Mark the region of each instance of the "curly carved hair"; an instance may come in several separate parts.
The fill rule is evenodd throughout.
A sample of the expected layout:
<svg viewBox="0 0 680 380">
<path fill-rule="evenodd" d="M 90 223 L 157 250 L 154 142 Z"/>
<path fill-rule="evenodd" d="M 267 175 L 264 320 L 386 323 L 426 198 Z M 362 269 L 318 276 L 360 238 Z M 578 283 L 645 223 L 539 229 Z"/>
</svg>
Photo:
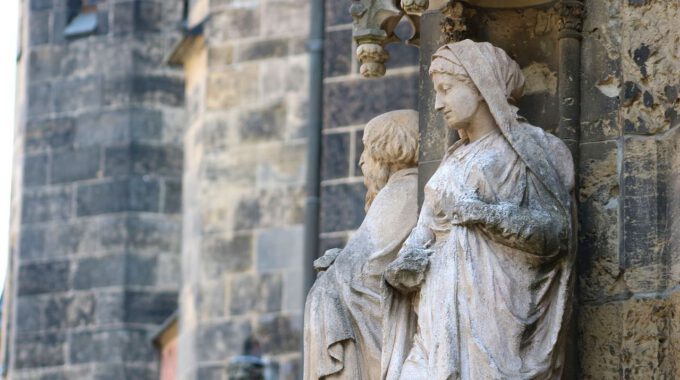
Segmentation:
<svg viewBox="0 0 680 380">
<path fill-rule="evenodd" d="M 415 167 L 418 163 L 419 141 L 418 112 L 414 110 L 397 110 L 382 114 L 369 121 L 365 128 L 363 138 L 364 146 L 367 154 L 371 156 L 374 160 L 384 165 L 402 168 Z"/>
</svg>

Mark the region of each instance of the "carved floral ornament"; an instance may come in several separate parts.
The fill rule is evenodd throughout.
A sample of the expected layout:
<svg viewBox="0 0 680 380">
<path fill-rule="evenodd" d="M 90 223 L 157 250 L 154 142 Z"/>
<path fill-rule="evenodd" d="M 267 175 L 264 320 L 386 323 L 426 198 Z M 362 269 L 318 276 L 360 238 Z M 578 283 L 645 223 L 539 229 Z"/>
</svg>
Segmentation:
<svg viewBox="0 0 680 380">
<path fill-rule="evenodd" d="M 353 37 L 357 44 L 357 57 L 361 62 L 360 73 L 365 77 L 380 77 L 384 75 L 386 70 L 385 64 L 390 57 L 384 46 L 390 43 L 402 42 L 394 32 L 397 25 L 404 17 L 412 25 L 413 33 L 405 42 L 412 45 L 418 46 L 420 42 L 420 25 L 421 15 L 426 11 L 441 10 L 445 12 L 454 36 L 464 29 L 462 18 L 463 2 L 472 7 L 489 8 L 519 8 L 549 5 L 557 0 L 395 0 L 354 0 L 349 10 L 353 20 Z M 560 21 L 564 37 L 579 37 L 571 34 L 580 32 L 584 12 L 582 2 L 574 0 L 562 0 L 557 5 L 559 9 Z"/>
</svg>

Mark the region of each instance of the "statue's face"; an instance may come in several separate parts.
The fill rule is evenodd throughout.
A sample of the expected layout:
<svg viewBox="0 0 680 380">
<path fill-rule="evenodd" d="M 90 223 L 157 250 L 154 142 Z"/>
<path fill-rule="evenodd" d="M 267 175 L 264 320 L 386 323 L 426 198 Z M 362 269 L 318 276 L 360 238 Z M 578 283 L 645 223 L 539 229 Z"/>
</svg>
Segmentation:
<svg viewBox="0 0 680 380">
<path fill-rule="evenodd" d="M 478 109 L 482 99 L 476 88 L 468 82 L 454 75 L 442 73 L 434 73 L 432 76 L 436 95 L 435 100 L 435 110 L 442 112 L 444 118 L 449 128 L 460 129 L 465 129 L 469 124 Z"/>
</svg>

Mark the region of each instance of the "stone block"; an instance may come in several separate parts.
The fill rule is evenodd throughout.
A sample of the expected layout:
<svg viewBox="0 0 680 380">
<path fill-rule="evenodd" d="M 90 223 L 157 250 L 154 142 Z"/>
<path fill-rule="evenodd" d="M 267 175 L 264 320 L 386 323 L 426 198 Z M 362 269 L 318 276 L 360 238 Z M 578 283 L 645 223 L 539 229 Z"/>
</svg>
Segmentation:
<svg viewBox="0 0 680 380">
<path fill-rule="evenodd" d="M 31 117 L 35 117 L 48 114 L 53 110 L 52 88 L 52 84 L 48 83 L 44 83 L 33 85 L 29 83 L 27 86 L 27 115 Z"/>
<path fill-rule="evenodd" d="M 586 300 L 595 300 L 629 292 L 623 277 L 619 255 L 619 219 L 620 199 L 618 159 L 619 146 L 616 141 L 580 144 L 579 166 L 581 171 L 578 192 L 580 201 L 578 211 L 580 224 L 579 243 L 577 262 L 579 273 L 579 295 Z"/>
<path fill-rule="evenodd" d="M 114 251 L 123 251 L 127 246 L 128 226 L 124 215 L 113 215 L 82 220 L 78 220 L 67 223 L 52 224 L 44 231 L 44 251 L 43 256 L 55 258 L 74 255 L 82 256 Z"/>
<path fill-rule="evenodd" d="M 251 235 L 237 236 L 232 239 L 227 239 L 221 236 L 215 235 L 205 236 L 201 244 L 201 271 L 206 278 L 213 278 L 222 274 L 232 272 L 239 272 L 247 270 L 251 268 L 253 263 L 252 242 Z"/>
<path fill-rule="evenodd" d="M 78 290 L 84 290 L 101 287 L 121 286 L 126 285 L 126 262 L 125 255 L 121 253 L 120 254 L 108 256 L 82 259 L 77 262 L 74 277 L 74 288 Z"/>
<path fill-rule="evenodd" d="M 657 179 L 658 175 L 657 170 L 658 161 L 657 154 L 657 141 L 653 138 L 643 138 L 629 137 L 624 139 L 623 160 L 622 164 L 623 188 L 623 192 L 626 197 L 635 196 L 649 196 L 657 193 Z"/>
<path fill-rule="evenodd" d="M 327 49 L 324 52 L 324 77 L 330 77 L 351 74 L 352 62 L 355 59 L 352 38 L 352 32 L 350 28 L 345 30 L 341 30 L 327 31 L 325 35 Z"/>
<path fill-rule="evenodd" d="M 94 109 L 99 108 L 102 104 L 102 86 L 101 79 L 96 76 L 91 77 L 87 77 L 71 79 L 62 81 L 55 84 L 53 96 L 54 98 L 54 110 L 57 112 L 73 112 L 77 110 Z"/>
<path fill-rule="evenodd" d="M 135 177 L 127 179 L 122 179 L 91 184 L 79 184 L 77 194 L 77 214 L 80 216 L 86 216 L 127 211 L 140 211 L 157 212 L 159 208 L 160 187 L 158 181 L 147 177 Z"/>
<path fill-rule="evenodd" d="M 39 154 L 37 155 L 28 155 L 24 156 L 23 169 L 23 185 L 27 187 L 40 186 L 45 185 L 47 181 L 48 157 L 44 154 Z"/>
<path fill-rule="evenodd" d="M 65 365 L 66 361 L 65 354 L 66 338 L 65 334 L 61 332 L 32 332 L 17 335 L 14 350 L 14 368 L 19 369 L 40 368 Z"/>
<path fill-rule="evenodd" d="M 228 314 L 229 302 L 227 298 L 230 292 L 226 288 L 224 279 L 220 278 L 208 278 L 202 277 L 197 284 L 193 285 L 191 290 L 193 293 L 192 299 L 193 303 L 192 307 L 195 310 L 197 323 L 214 323 L 215 320 L 219 320 L 225 318 Z"/>
<path fill-rule="evenodd" d="M 66 261 L 53 261 L 31 264 L 21 265 L 18 270 L 18 296 L 63 292 L 69 289 L 70 262 Z"/>
<path fill-rule="evenodd" d="M 208 67 L 211 68 L 223 67 L 224 66 L 229 65 L 234 62 L 235 48 L 231 45 L 219 45 L 217 46 L 210 46 L 208 49 Z"/>
<path fill-rule="evenodd" d="M 245 197 L 239 200 L 235 213 L 234 220 L 235 218 L 235 231 L 250 230 L 258 226 L 261 219 L 260 198 L 256 195 L 249 197 Z"/>
<path fill-rule="evenodd" d="M 624 262 L 626 268 L 642 266 L 657 263 L 659 258 L 658 239 L 658 200 L 656 196 L 648 196 L 646 197 L 624 197 L 623 204 L 623 253 L 625 258 Z"/>
<path fill-rule="evenodd" d="M 161 139 L 163 135 L 163 131 L 166 126 L 163 116 L 163 112 L 157 110 L 151 109 L 133 108 L 130 112 L 130 123 L 129 123 L 132 141 L 156 141 Z"/>
<path fill-rule="evenodd" d="M 163 17 L 162 4 L 143 0 L 145 1 L 125 2 L 113 4 L 113 25 L 110 26 L 114 34 L 123 34 L 135 32 L 157 32 L 161 30 Z"/>
<path fill-rule="evenodd" d="M 182 230 L 181 221 L 169 219 L 166 215 L 154 216 L 143 215 L 129 217 L 127 221 L 128 231 L 128 238 L 126 243 L 129 248 L 139 251 L 160 252 L 179 252 L 181 245 L 181 238 Z"/>
<path fill-rule="evenodd" d="M 28 71 L 30 74 L 31 81 L 34 83 L 46 81 L 52 78 L 55 67 L 55 59 L 52 47 L 45 45 L 46 46 L 35 47 L 29 50 Z"/>
<path fill-rule="evenodd" d="M 164 321 L 177 309 L 178 296 L 176 292 L 162 292 L 128 291 L 125 295 L 125 321 L 129 323 L 152 324 L 160 325 Z"/>
<path fill-rule="evenodd" d="M 309 32 L 309 2 L 298 2 L 280 1 L 278 2 L 269 2 L 262 10 L 262 33 L 266 36 L 308 36 Z"/>
<path fill-rule="evenodd" d="M 241 139 L 248 142 L 259 141 L 276 140 L 282 137 L 285 125 L 286 111 L 283 103 L 277 103 L 260 109 L 252 110 L 243 113 L 239 118 L 239 135 Z"/>
<path fill-rule="evenodd" d="M 322 180 L 346 177 L 349 175 L 349 170 L 350 160 L 349 156 L 350 152 L 350 133 L 334 133 L 322 135 L 322 148 L 321 166 Z"/>
<path fill-rule="evenodd" d="M 48 10 L 37 11 L 31 12 L 30 17 L 31 27 L 28 29 L 29 33 L 28 40 L 29 46 L 36 46 L 45 44 L 50 42 L 51 31 L 50 28 L 50 20 L 51 12 Z"/>
<path fill-rule="evenodd" d="M 287 39 L 279 38 L 274 38 L 270 39 L 266 39 L 238 45 L 236 56 L 236 61 L 239 62 L 251 61 L 279 57 L 283 57 L 288 55 L 288 50 L 289 42 Z M 221 62 L 222 66 L 227 63 Z"/>
<path fill-rule="evenodd" d="M 244 344 L 249 337 L 251 337 L 252 329 L 250 322 L 246 319 L 231 319 L 220 323 L 199 325 L 197 335 L 197 348 L 196 356 L 203 361 L 217 360 L 221 361 L 243 353 Z"/>
<path fill-rule="evenodd" d="M 65 151 L 53 154 L 50 164 L 50 183 L 54 184 L 72 182 L 82 180 L 95 178 L 99 175 L 100 165 L 100 152 L 99 148 L 85 148 L 80 149 Z"/>
<path fill-rule="evenodd" d="M 24 146 L 27 152 L 40 150 L 68 148 L 73 146 L 75 135 L 75 128 L 73 119 L 69 118 L 51 118 L 53 119 L 31 120 L 26 123 Z"/>
<path fill-rule="evenodd" d="M 181 213 L 182 209 L 182 182 L 179 180 L 165 180 L 164 185 L 164 193 L 163 206 L 162 211 L 166 213 L 177 214 Z"/>
<path fill-rule="evenodd" d="M 31 0 L 29 4 L 31 12 L 32 11 L 36 11 L 50 9 L 53 7 L 53 0 Z"/>
<path fill-rule="evenodd" d="M 352 18 L 349 12 L 349 8 L 351 4 L 349 1 L 325 0 L 326 22 L 326 26 L 333 26 L 343 24 L 348 24 L 352 23 Z"/>
<path fill-rule="evenodd" d="M 343 184 L 322 186 L 321 193 L 321 205 L 320 216 L 321 232 L 328 232 L 352 230 L 357 228 L 361 223 L 365 215 L 364 208 L 366 189 L 363 183 L 353 183 L 351 184 Z"/>
<path fill-rule="evenodd" d="M 57 188 L 36 192 L 24 192 L 22 203 L 22 224 L 37 223 L 52 221 L 60 221 L 68 219 L 71 215 L 71 192 L 69 188 L 61 189 Z"/>
<path fill-rule="evenodd" d="M 97 300 L 94 294 L 90 293 L 83 293 L 75 295 L 52 297 L 44 303 L 44 329 L 60 329 L 85 327 L 94 325 L 95 321 L 95 313 L 97 305 Z"/>
<path fill-rule="evenodd" d="M 177 146 L 162 146 L 150 145 L 139 143 L 134 143 L 130 146 L 131 164 L 131 169 L 133 174 L 155 174 L 165 176 L 180 176 L 182 172 L 183 158 L 182 148 Z"/>
<path fill-rule="evenodd" d="M 305 193 L 303 187 L 293 187 L 282 189 L 274 189 L 260 192 L 260 210 L 261 210 L 259 227 L 266 228 L 289 226 L 303 223 Z"/>
<path fill-rule="evenodd" d="M 153 347 L 148 341 L 148 334 L 144 331 L 136 330 L 112 329 L 107 330 L 75 332 L 71 334 L 69 341 L 69 354 L 70 362 L 74 364 L 97 363 L 114 363 L 123 361 L 140 362 L 146 362 L 150 360 L 154 357 Z"/>
<path fill-rule="evenodd" d="M 282 306 L 281 308 L 283 312 L 296 312 L 302 309 L 306 298 L 306 292 L 304 288 L 304 273 L 303 269 L 308 265 L 312 265 L 312 263 L 304 263 L 299 269 L 285 271 L 283 274 L 283 293 Z"/>
<path fill-rule="evenodd" d="M 228 374 L 227 364 L 220 366 L 219 365 L 201 366 L 198 368 L 195 376 L 199 379 L 210 380 L 225 380 L 229 379 Z"/>
<path fill-rule="evenodd" d="M 668 354 L 668 341 L 670 337 L 669 322 L 670 309 L 665 300 L 653 299 L 632 299 L 625 302 L 622 307 L 623 325 L 622 334 L 621 370 L 624 378 L 662 378 L 664 373 L 664 356 Z"/>
<path fill-rule="evenodd" d="M 119 288 L 114 290 L 97 290 L 96 296 L 95 323 L 100 326 L 104 325 L 119 324 L 124 322 L 125 318 L 125 306 L 126 294 L 123 288 Z"/>
<path fill-rule="evenodd" d="M 20 260 L 29 260 L 43 257 L 45 252 L 46 240 L 45 229 L 42 227 L 34 227 L 24 226 L 20 232 L 20 237 L 19 254 Z"/>
<path fill-rule="evenodd" d="M 18 333 L 25 332 L 35 332 L 43 329 L 44 323 L 43 318 L 44 314 L 45 304 L 40 297 L 34 296 L 23 297 L 18 297 L 16 300 L 16 330 Z"/>
<path fill-rule="evenodd" d="M 106 177 L 117 177 L 129 175 L 131 171 L 132 164 L 131 149 L 129 145 L 124 146 L 108 147 L 104 149 L 104 168 L 103 175 Z"/>
<path fill-rule="evenodd" d="M 623 328 L 622 307 L 621 303 L 616 302 L 599 305 L 581 306 L 578 313 L 579 369 L 578 379 L 609 379 L 613 380 L 622 378 Z"/>
<path fill-rule="evenodd" d="M 255 327 L 255 335 L 261 346 L 263 352 L 271 355 L 296 352 L 300 350 L 301 337 L 302 331 L 302 317 L 298 315 L 265 314 L 260 316 Z"/>
<path fill-rule="evenodd" d="M 183 106 L 185 93 L 184 82 L 182 78 L 178 76 L 164 75 L 137 75 L 132 77 L 131 82 L 131 99 L 134 104 L 146 103 L 154 105 L 160 104 L 175 107 Z"/>
<path fill-rule="evenodd" d="M 369 80 L 362 78 L 358 78 L 340 82 L 326 83 L 324 90 L 324 128 L 364 124 L 374 117 L 385 112 L 398 109 L 417 109 L 418 91 L 418 73 L 408 74 L 388 75 L 382 78 Z"/>
<path fill-rule="evenodd" d="M 230 290 L 231 290 L 229 311 L 231 315 L 240 315 L 254 312 L 259 313 L 273 312 L 281 310 L 283 289 L 283 283 L 281 274 L 277 273 L 266 273 L 264 274 L 244 274 L 236 275 L 231 278 Z"/>
<path fill-rule="evenodd" d="M 303 244 L 303 238 L 304 232 L 302 226 L 294 226 L 294 227 L 260 230 L 257 232 L 257 270 L 261 272 L 267 271 L 287 269 L 300 269 L 304 253 Z"/>
<path fill-rule="evenodd" d="M 259 71 L 258 65 L 250 64 L 245 64 L 218 71 L 214 71 L 208 74 L 208 84 L 206 97 L 208 109 L 223 109 L 243 104 L 247 104 L 255 100 L 258 95 Z"/>
<path fill-rule="evenodd" d="M 259 5 L 254 7 L 246 7 L 240 8 L 234 7 L 218 12 L 212 13 L 211 21 L 207 25 L 204 34 L 210 45 L 218 44 L 240 38 L 260 36 L 261 26 L 261 10 Z"/>
<path fill-rule="evenodd" d="M 111 111 L 104 111 L 98 110 L 78 116 L 75 121 L 75 141 L 79 147 L 100 146 L 106 146 L 127 143 L 130 139 L 130 132 L 132 128 L 130 121 L 130 111 L 122 109 Z"/>
</svg>

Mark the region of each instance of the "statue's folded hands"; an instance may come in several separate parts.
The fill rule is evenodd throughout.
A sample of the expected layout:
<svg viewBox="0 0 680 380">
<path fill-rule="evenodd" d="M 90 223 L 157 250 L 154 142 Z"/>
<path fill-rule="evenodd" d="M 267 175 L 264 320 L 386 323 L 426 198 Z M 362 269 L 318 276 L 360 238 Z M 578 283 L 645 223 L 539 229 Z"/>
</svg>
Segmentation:
<svg viewBox="0 0 680 380">
<path fill-rule="evenodd" d="M 429 265 L 429 257 L 434 251 L 426 248 L 405 246 L 400 253 L 397 259 L 387 266 L 383 276 L 388 283 L 393 287 L 403 293 L 409 293 L 418 290 L 424 279 Z"/>
</svg>

